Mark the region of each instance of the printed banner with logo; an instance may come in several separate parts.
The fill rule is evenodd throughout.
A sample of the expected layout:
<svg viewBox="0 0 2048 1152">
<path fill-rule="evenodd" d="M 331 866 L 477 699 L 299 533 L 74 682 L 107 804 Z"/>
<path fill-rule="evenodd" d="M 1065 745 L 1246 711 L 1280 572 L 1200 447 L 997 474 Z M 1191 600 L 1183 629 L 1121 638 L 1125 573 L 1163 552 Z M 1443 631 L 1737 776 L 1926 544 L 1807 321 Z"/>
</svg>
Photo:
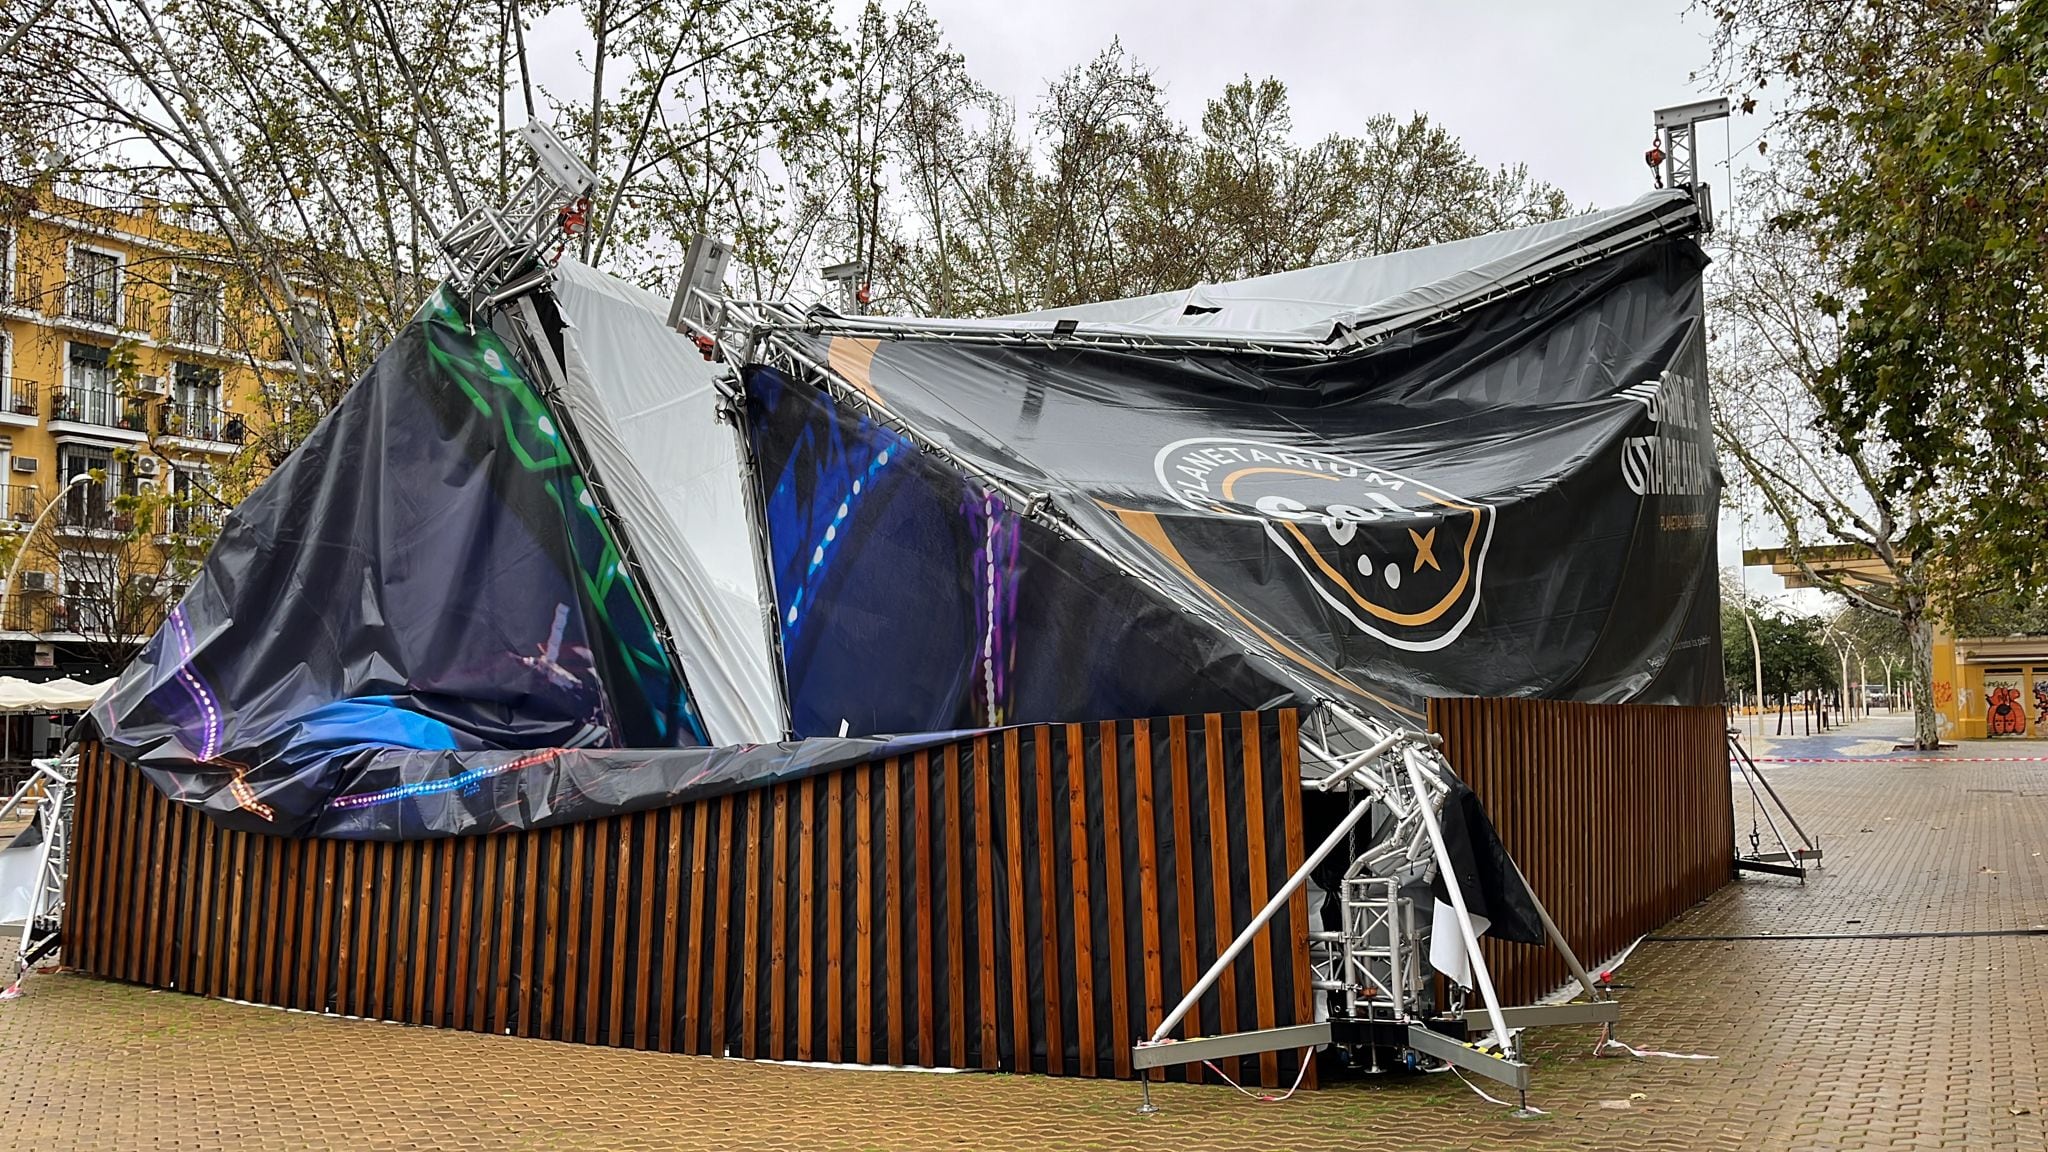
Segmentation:
<svg viewBox="0 0 2048 1152">
<path fill-rule="evenodd" d="M 819 336 L 821 359 L 953 460 L 918 458 L 920 509 L 907 515 L 901 497 L 855 492 L 855 474 L 898 491 L 873 437 L 820 397 L 799 417 L 753 376 L 755 451 L 773 488 L 767 506 L 792 703 L 800 716 L 825 693 L 816 721 L 835 730 L 898 698 L 904 682 L 945 668 L 944 702 L 924 719 L 958 724 L 1075 719 L 1216 708 L 1276 691 L 1349 700 L 1394 721 L 1418 721 L 1430 695 L 1535 696 L 1614 702 L 1704 703 L 1721 699 L 1715 535 L 1719 482 L 1707 417 L 1699 251 L 1688 238 L 1651 243 L 1333 362 L 1300 363 L 1217 354 L 1137 354 L 1076 348 Z M 1171 605 L 1208 640 L 1158 641 L 1156 610 L 1100 611 L 1105 564 L 1088 548 L 1026 523 L 974 475 L 991 477 L 1062 512 L 1076 535 L 1147 575 L 1146 606 Z M 865 683 L 845 661 L 819 679 L 819 650 L 795 630 L 812 606 L 843 624 L 863 596 L 897 637 L 885 653 L 870 647 Z M 1225 650 L 1234 681 L 1189 670 Z M 1166 652 L 1133 657 L 1133 636 L 1142 631 Z M 792 500 L 813 509 L 799 527 Z"/>
</svg>

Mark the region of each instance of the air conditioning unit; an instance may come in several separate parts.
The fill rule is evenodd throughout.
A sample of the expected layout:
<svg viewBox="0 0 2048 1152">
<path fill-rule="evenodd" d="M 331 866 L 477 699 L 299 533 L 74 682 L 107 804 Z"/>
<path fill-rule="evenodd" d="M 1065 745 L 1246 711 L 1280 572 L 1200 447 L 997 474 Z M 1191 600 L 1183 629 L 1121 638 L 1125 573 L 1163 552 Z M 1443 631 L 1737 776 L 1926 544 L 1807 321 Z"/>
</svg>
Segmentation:
<svg viewBox="0 0 2048 1152">
<path fill-rule="evenodd" d="M 137 384 L 138 391 L 146 395 L 165 396 L 170 395 L 170 382 L 167 377 L 160 375 L 140 377 Z"/>
<path fill-rule="evenodd" d="M 12 461 L 12 471 L 19 473 L 36 473 L 39 465 L 37 457 L 13 456 Z"/>
<path fill-rule="evenodd" d="M 153 477 L 158 474 L 159 466 L 159 461 L 155 456 L 142 455 L 134 458 L 132 462 L 132 469 L 134 474 L 139 477 Z"/>
<path fill-rule="evenodd" d="M 30 570 L 19 573 L 19 589 L 26 592 L 48 592 L 54 589 L 54 578 L 52 573 L 45 571 Z"/>
</svg>

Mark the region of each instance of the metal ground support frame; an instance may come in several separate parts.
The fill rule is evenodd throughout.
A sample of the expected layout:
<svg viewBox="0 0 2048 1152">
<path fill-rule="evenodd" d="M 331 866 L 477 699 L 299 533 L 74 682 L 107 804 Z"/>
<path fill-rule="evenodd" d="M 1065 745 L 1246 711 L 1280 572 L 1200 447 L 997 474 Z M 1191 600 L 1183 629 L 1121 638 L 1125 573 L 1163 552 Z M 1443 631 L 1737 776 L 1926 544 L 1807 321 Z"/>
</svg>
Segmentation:
<svg viewBox="0 0 2048 1152">
<path fill-rule="evenodd" d="M 1320 723 L 1305 726 L 1304 763 L 1326 765 L 1328 773 L 1303 785 L 1326 791 L 1339 786 L 1354 794 L 1351 808 L 1261 911 L 1250 921 L 1149 1037 L 1132 1048 L 1135 1069 L 1302 1046 L 1298 1027 L 1176 1041 L 1168 1038 L 1220 975 L 1309 877 L 1375 811 L 1392 817 L 1392 826 L 1351 859 L 1338 894 L 1340 929 L 1309 932 L 1313 987 L 1328 997 L 1330 1019 L 1315 1026 L 1331 1028 L 1334 1043 L 1345 1043 L 1340 1033 L 1364 1033 L 1373 1068 L 1378 1071 L 1379 1036 L 1398 1037 L 1398 1046 L 1433 1060 L 1457 1065 L 1508 1085 L 1526 1096 L 1531 1070 L 1520 1058 L 1519 1031 L 1529 1026 L 1615 1023 L 1620 1007 L 1598 990 L 1532 890 L 1528 891 L 1550 939 L 1590 998 L 1588 1003 L 1507 1007 L 1500 1003 L 1479 947 L 1469 907 L 1451 869 L 1437 812 L 1452 792 L 1449 769 L 1428 733 L 1387 732 L 1345 710 L 1333 708 L 1328 715 L 1373 742 L 1348 757 L 1331 752 Z M 1433 976 L 1421 961 L 1428 951 L 1427 934 L 1419 930 L 1413 900 L 1402 895 L 1404 886 L 1442 875 L 1482 1007 L 1465 1010 L 1434 1004 Z M 1445 1033 L 1452 1027 L 1489 1030 L 1478 1044 Z"/>
<path fill-rule="evenodd" d="M 1818 839 L 1807 834 L 1744 747 L 1738 729 L 1730 728 L 1727 733 L 1730 766 L 1743 778 L 1753 801 L 1749 853 L 1737 853 L 1734 863 L 1737 870 L 1794 877 L 1804 882 L 1809 860 L 1817 866 L 1824 856 Z M 1768 827 L 1778 850 L 1766 851 L 1758 819 Z M 1778 822 L 1780 815 L 1793 832 L 1789 840 Z"/>
<path fill-rule="evenodd" d="M 76 754 L 65 757 L 34 760 L 32 774 L 0 808 L 0 820 L 26 805 L 32 805 L 43 836 L 36 850 L 35 880 L 27 913 L 23 918 L 16 956 L 16 970 L 8 992 L 18 992 L 20 980 L 33 965 L 58 948 L 60 942 L 70 858 L 69 841 L 72 789 L 77 770 Z"/>
</svg>

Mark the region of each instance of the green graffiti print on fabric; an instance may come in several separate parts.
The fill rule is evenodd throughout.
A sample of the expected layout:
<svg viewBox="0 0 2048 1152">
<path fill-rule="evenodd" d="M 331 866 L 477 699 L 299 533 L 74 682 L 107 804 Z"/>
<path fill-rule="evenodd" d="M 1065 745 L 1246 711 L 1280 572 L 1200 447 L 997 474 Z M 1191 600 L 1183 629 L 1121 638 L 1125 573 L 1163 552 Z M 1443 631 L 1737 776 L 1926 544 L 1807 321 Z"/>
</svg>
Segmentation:
<svg viewBox="0 0 2048 1152">
<path fill-rule="evenodd" d="M 559 513 L 588 612 L 601 626 L 591 636 L 594 645 L 604 636 L 615 645 L 614 655 L 640 691 L 654 738 L 663 743 L 709 743 L 677 669 L 661 640 L 646 596 L 624 564 L 619 542 L 570 452 L 550 406 L 535 389 L 505 341 L 486 326 L 472 330 L 459 313 L 452 295 L 443 287 L 422 308 L 416 319 L 425 329 L 427 351 L 435 368 L 457 387 L 524 473 L 538 480 L 552 508 Z"/>
</svg>

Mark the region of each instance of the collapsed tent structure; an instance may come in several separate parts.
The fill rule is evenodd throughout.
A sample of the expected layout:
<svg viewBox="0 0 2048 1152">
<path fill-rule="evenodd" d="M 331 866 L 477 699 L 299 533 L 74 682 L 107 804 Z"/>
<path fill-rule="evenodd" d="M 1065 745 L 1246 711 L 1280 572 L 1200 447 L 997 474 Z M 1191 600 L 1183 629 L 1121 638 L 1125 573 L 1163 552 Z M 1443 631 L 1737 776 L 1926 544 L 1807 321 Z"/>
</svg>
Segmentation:
<svg viewBox="0 0 2048 1152">
<path fill-rule="evenodd" d="M 1316 891 L 1319 1020 L 1227 1051 L 1330 1041 L 1329 1016 L 1372 1022 L 1352 1043 L 1433 1048 L 1423 1018 L 1445 1010 L 1417 958 L 1425 955 L 1485 999 L 1491 1056 L 1440 1052 L 1525 1086 L 1513 1035 L 1477 958 L 1480 933 L 1569 949 L 1508 859 L 1477 804 L 1417 730 L 1428 697 L 1526 695 L 1608 702 L 1714 703 L 1720 692 L 1714 536 L 1717 478 L 1707 426 L 1696 208 L 1673 192 L 1602 212 L 1411 252 L 1133 300 L 979 321 L 890 320 L 698 293 L 669 304 L 573 261 L 535 261 L 545 237 L 519 242 L 440 290 L 308 441 L 232 517 L 184 601 L 91 715 L 100 741 L 172 799 L 235 829 L 299 836 L 399 840 L 555 826 L 758 788 L 1008 725 L 1300 708 L 1302 779 L 1270 779 L 1269 789 L 1307 789 L 1315 853 L 1252 917 L 1207 980 L 1293 895 Z M 1225 1051 L 1186 1044 L 1138 1046 L 1140 1068 Z M 1163 1041 L 1208 986 L 1181 972 L 1185 1000 L 1152 1034 Z"/>
</svg>

